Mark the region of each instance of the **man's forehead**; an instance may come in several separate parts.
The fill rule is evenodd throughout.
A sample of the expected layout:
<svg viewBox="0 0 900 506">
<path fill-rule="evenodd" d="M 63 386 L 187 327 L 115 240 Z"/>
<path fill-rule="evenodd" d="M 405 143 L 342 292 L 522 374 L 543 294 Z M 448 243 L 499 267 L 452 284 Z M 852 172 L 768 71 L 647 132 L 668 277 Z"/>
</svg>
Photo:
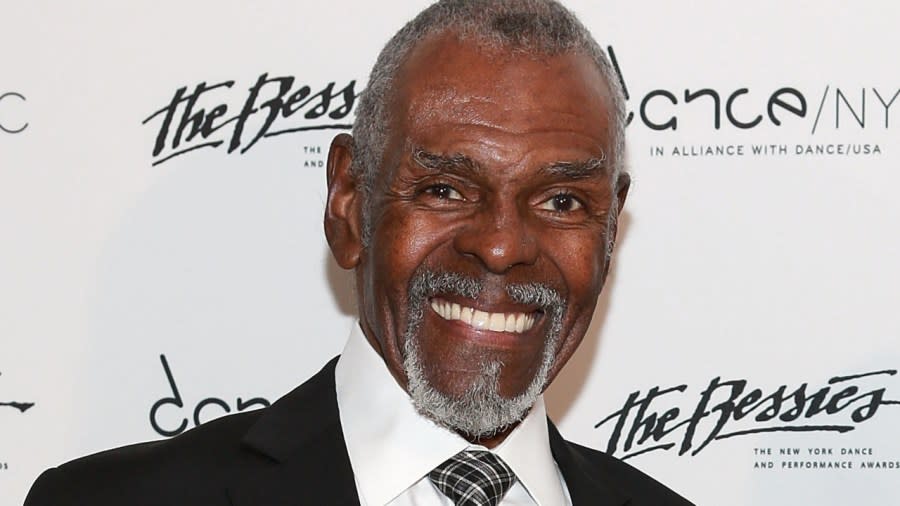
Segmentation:
<svg viewBox="0 0 900 506">
<path fill-rule="evenodd" d="M 589 56 L 576 52 L 553 54 L 534 54 L 501 45 L 488 45 L 476 39 L 462 39 L 450 30 L 427 37 L 411 50 L 397 75 L 395 86 L 397 105 L 413 107 L 417 104 L 441 104 L 459 108 L 461 113 L 468 107 L 478 106 L 491 102 L 511 110 L 520 110 L 534 102 L 538 96 L 548 105 L 555 103 L 560 108 L 570 106 L 573 98 L 583 103 L 600 100 L 605 112 L 610 92 L 602 74 Z M 420 115 L 429 111 L 415 111 Z"/>
<path fill-rule="evenodd" d="M 411 147 L 420 147 L 430 153 L 451 157 L 460 154 L 481 165 L 499 167 L 543 167 L 559 162 L 555 167 L 558 173 L 589 173 L 584 168 L 589 160 L 610 161 L 612 146 L 608 89 L 602 76 L 591 58 L 577 53 L 538 57 L 526 56 L 502 47 L 489 47 L 445 33 L 422 42 L 412 52 L 403 68 L 398 72 L 391 103 L 386 157 L 392 167 L 412 154 Z"/>
</svg>

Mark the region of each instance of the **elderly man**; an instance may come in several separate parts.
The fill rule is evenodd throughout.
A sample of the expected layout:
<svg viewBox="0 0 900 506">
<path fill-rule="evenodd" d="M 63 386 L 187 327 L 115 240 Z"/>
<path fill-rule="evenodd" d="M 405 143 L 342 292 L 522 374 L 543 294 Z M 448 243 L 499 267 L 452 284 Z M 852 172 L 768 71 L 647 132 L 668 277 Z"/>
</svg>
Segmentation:
<svg viewBox="0 0 900 506">
<path fill-rule="evenodd" d="M 619 215 L 630 183 L 622 169 L 623 125 L 621 93 L 601 49 L 571 13 L 552 0 L 447 0 L 429 7 L 392 38 L 380 55 L 359 107 L 353 134 L 336 136 L 329 155 L 325 233 L 339 265 L 355 270 L 360 320 L 340 358 L 269 408 L 216 420 L 171 440 L 128 447 L 84 458 L 44 473 L 32 489 L 26 505 L 370 505 L 688 505 L 687 501 L 638 471 L 606 455 L 565 441 L 547 420 L 541 394 L 573 354 L 586 332 L 609 267 Z"/>
</svg>

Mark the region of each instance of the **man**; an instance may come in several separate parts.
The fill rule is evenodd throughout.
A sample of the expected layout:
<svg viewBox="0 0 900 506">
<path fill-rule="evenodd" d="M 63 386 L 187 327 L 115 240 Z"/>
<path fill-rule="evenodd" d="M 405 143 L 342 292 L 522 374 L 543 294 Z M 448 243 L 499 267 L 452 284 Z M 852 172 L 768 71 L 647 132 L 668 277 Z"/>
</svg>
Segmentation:
<svg viewBox="0 0 900 506">
<path fill-rule="evenodd" d="M 623 112 L 621 92 L 600 49 L 573 15 L 552 0 L 448 0 L 432 5 L 394 36 L 379 57 L 360 105 L 353 134 L 336 136 L 329 155 L 325 232 L 338 265 L 355 271 L 360 319 L 340 359 L 267 409 L 222 418 L 170 440 L 132 446 L 88 457 L 46 472 L 34 485 L 26 505 L 277 505 L 299 504 L 428 505 L 685 505 L 689 503 L 642 473 L 604 454 L 566 442 L 546 419 L 541 393 L 576 350 L 587 329 L 609 267 L 617 220 L 630 184 L 622 168 Z"/>
</svg>

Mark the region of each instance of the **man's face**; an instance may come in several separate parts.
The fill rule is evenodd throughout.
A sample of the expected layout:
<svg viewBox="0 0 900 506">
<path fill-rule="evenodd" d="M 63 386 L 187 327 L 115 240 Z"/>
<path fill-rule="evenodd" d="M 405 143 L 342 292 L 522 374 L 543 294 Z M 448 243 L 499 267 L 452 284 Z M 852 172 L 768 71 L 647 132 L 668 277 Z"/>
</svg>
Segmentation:
<svg viewBox="0 0 900 506">
<path fill-rule="evenodd" d="M 362 328 L 397 380 L 409 389 L 410 381 L 423 383 L 436 394 L 454 400 L 488 387 L 503 399 L 513 399 L 530 389 L 540 394 L 572 354 L 586 332 L 608 268 L 607 241 L 614 233 L 615 194 L 610 176 L 613 152 L 608 110 L 608 89 L 590 57 L 574 54 L 537 57 L 517 55 L 486 49 L 446 34 L 428 39 L 415 49 L 399 73 L 393 95 L 388 142 L 371 200 L 372 239 L 359 258 L 357 276 Z M 417 380 L 408 369 L 419 367 Z"/>
</svg>

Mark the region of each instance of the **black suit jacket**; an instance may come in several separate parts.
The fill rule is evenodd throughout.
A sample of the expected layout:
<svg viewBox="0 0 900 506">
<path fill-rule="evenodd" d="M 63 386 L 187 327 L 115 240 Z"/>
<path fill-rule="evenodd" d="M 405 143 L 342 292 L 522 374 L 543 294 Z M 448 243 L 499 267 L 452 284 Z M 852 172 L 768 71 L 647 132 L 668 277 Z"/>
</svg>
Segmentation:
<svg viewBox="0 0 900 506">
<path fill-rule="evenodd" d="M 267 408 L 220 418 L 171 439 L 128 446 L 85 457 L 46 471 L 38 478 L 25 501 L 25 506 L 245 506 L 358 505 L 358 497 L 339 419 L 334 382 L 335 358 L 309 380 Z M 565 441 L 551 423 L 549 437 L 553 455 L 563 475 L 575 506 L 690 506 L 689 502 L 634 468 L 602 453 Z"/>
</svg>

